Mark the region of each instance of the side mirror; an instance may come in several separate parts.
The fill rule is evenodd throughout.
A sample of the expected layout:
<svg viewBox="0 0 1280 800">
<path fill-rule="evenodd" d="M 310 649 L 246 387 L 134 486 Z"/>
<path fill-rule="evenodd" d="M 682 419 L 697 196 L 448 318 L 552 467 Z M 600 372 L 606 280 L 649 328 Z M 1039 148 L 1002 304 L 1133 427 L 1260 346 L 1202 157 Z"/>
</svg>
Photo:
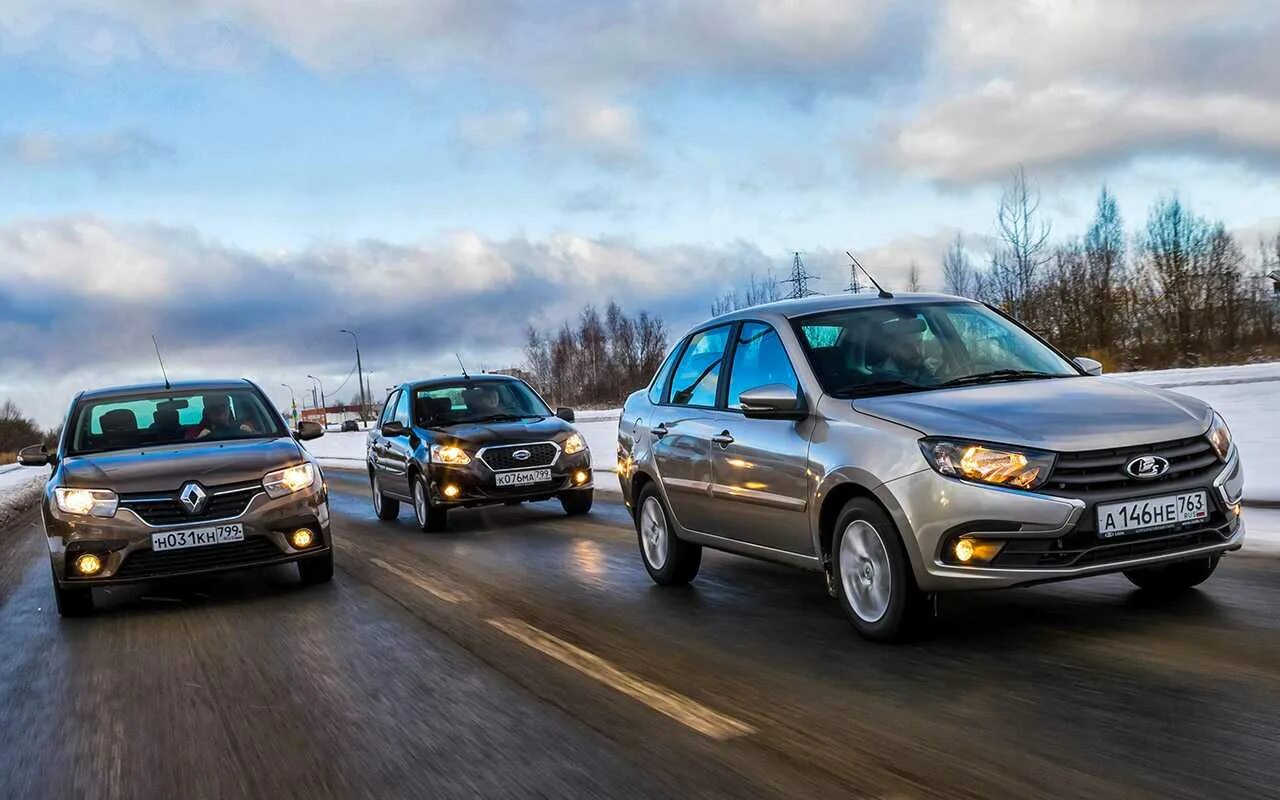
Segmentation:
<svg viewBox="0 0 1280 800">
<path fill-rule="evenodd" d="M 567 422 L 571 423 L 575 422 L 576 417 L 575 412 L 572 408 L 566 407 L 558 407 L 556 411 L 556 416 Z"/>
<path fill-rule="evenodd" d="M 742 412 L 745 417 L 754 418 L 798 419 L 805 415 L 798 391 L 784 384 L 770 384 L 743 391 L 739 397 Z"/>
<path fill-rule="evenodd" d="M 1086 357 L 1076 357 L 1072 361 L 1089 375 L 1094 376 L 1098 376 L 1102 374 L 1103 370 L 1102 364 L 1098 361 L 1094 359 Z"/>
<path fill-rule="evenodd" d="M 20 465 L 34 467 L 46 466 L 51 463 L 51 459 L 43 444 L 36 444 L 24 448 L 20 450 L 17 457 L 17 461 Z"/>
<path fill-rule="evenodd" d="M 300 441 L 306 441 L 319 438 L 324 435 L 324 427 L 318 422 L 310 420 L 303 420 L 298 423 L 298 427 L 295 433 L 295 438 Z"/>
<path fill-rule="evenodd" d="M 408 431 L 401 421 L 392 420 L 382 425 L 381 430 L 382 435 L 388 437 L 398 437 L 406 435 Z"/>
</svg>

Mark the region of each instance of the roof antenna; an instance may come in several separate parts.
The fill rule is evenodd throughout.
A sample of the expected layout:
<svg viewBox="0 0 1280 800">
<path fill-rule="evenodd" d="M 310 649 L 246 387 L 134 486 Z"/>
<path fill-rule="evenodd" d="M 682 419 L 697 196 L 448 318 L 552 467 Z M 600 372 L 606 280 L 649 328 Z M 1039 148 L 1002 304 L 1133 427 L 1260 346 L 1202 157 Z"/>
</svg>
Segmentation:
<svg viewBox="0 0 1280 800">
<path fill-rule="evenodd" d="M 458 352 L 455 350 L 455 356 L 459 364 L 462 371 L 463 377 L 468 380 L 471 379 L 469 375 Z"/>
<path fill-rule="evenodd" d="M 151 336 L 157 357 L 161 368 L 166 390 L 170 390 L 172 388 L 167 375 L 156 337 L 153 333 Z"/>
<path fill-rule="evenodd" d="M 846 253 L 852 261 L 855 266 L 863 272 L 879 292 L 879 299 L 893 299 L 894 295 L 890 292 L 886 291 L 866 269 L 850 251 L 846 250 Z"/>
</svg>

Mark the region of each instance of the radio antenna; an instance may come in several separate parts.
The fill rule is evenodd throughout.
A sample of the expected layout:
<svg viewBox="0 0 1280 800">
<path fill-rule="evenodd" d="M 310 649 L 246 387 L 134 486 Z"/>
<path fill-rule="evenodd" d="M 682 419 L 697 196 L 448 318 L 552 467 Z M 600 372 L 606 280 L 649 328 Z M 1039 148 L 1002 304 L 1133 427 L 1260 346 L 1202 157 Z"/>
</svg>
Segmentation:
<svg viewBox="0 0 1280 800">
<path fill-rule="evenodd" d="M 457 360 L 462 371 L 463 377 L 468 380 L 470 377 L 461 358 L 459 353 L 455 350 L 455 356 Z"/>
<path fill-rule="evenodd" d="M 893 299 L 894 295 L 890 292 L 886 291 L 870 273 L 865 268 L 851 252 L 846 249 L 846 253 L 857 268 L 863 272 L 879 292 L 879 298 L 884 299 Z"/>
<path fill-rule="evenodd" d="M 163 375 L 166 390 L 170 390 L 172 388 L 167 375 L 156 336 L 153 334 L 151 336 L 157 357 Z"/>
</svg>

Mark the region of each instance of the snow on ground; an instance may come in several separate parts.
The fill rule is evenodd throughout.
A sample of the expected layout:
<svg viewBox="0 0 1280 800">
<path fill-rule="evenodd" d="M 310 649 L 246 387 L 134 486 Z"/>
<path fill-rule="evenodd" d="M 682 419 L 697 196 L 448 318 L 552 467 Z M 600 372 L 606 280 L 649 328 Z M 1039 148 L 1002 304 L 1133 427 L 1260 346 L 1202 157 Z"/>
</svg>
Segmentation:
<svg viewBox="0 0 1280 800">
<path fill-rule="evenodd" d="M 48 470 L 43 468 L 32 468 L 12 464 L 0 466 L 0 530 L 12 518 L 35 503 L 40 494 L 40 490 L 48 476 Z"/>
</svg>

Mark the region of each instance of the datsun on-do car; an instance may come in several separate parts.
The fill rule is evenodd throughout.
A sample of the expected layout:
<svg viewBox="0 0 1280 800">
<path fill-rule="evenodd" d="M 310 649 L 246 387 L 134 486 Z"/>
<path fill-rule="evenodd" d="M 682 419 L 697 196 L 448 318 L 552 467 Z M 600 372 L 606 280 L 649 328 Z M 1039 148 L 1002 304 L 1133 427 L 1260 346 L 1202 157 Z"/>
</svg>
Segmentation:
<svg viewBox="0 0 1280 800">
<path fill-rule="evenodd" d="M 380 520 L 395 520 L 402 501 L 411 503 L 417 525 L 424 531 L 444 530 L 450 509 L 558 499 L 567 515 L 587 514 L 592 507 L 593 493 L 590 453 L 585 440 L 570 424 L 574 418 L 573 410 L 563 407 L 554 413 L 537 393 L 523 381 L 510 376 L 487 374 L 436 379 L 400 385 L 388 398 L 376 430 L 369 434 L 367 453 L 374 509 Z"/>
<path fill-rule="evenodd" d="M 322 435 L 319 424 L 304 422 L 293 435 L 257 386 L 242 380 L 143 385 L 83 392 L 73 400 L 54 453 L 37 444 L 20 452 L 21 464 L 53 467 L 42 504 L 58 611 L 65 616 L 88 613 L 93 607 L 92 587 L 294 562 L 304 584 L 330 580 L 333 570 L 327 497 L 319 465 L 297 442 Z"/>
<path fill-rule="evenodd" d="M 658 584 L 685 583 L 696 576 L 704 546 L 825 572 L 828 587 L 860 632 L 872 638 L 895 639 L 932 614 L 934 592 L 1001 587 L 1119 572 L 1144 589 L 1174 591 L 1208 579 L 1223 553 L 1242 547 L 1242 468 L 1227 425 L 1210 407 L 1197 399 L 1100 375 L 1097 361 L 1067 358 L 1018 323 L 986 305 L 938 294 L 805 299 L 749 308 L 699 325 L 681 340 L 648 387 L 627 399 L 619 427 L 619 477 L 634 515 L 643 564 Z"/>
</svg>

